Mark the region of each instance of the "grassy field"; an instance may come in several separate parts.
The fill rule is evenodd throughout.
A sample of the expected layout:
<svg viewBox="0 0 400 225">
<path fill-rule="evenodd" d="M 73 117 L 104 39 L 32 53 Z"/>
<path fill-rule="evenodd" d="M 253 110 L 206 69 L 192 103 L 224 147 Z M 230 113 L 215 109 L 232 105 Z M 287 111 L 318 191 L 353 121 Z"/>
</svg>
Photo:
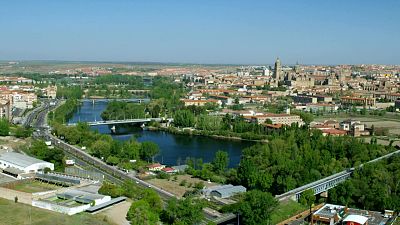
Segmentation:
<svg viewBox="0 0 400 225">
<path fill-rule="evenodd" d="M 308 209 L 309 208 L 305 206 L 293 201 L 289 201 L 285 202 L 281 202 L 277 208 L 273 213 L 271 216 L 271 220 L 272 224 L 276 224 L 297 214 L 298 213 L 303 212 L 303 211 Z"/>
<path fill-rule="evenodd" d="M 32 181 L 26 182 L 22 182 L 17 184 L 11 188 L 11 189 L 28 193 L 42 192 L 47 191 L 59 189 L 61 187 L 51 184 L 49 184 L 34 180 Z"/>
<path fill-rule="evenodd" d="M 148 182 L 152 184 L 176 195 L 180 197 L 182 197 L 186 191 L 191 190 L 193 190 L 193 188 L 188 188 L 189 184 L 192 184 L 192 186 L 199 182 L 203 182 L 203 184 L 207 187 L 215 186 L 218 184 L 214 183 L 209 183 L 200 179 L 191 177 L 191 175 L 177 175 L 177 180 L 175 181 L 174 182 L 172 176 L 169 181 L 166 179 L 160 179 L 156 178 L 148 180 Z M 181 186 L 180 184 L 182 180 L 186 180 L 186 184 L 185 186 Z"/>
<path fill-rule="evenodd" d="M 39 225 L 116 225 L 110 223 L 106 221 L 106 217 L 102 216 L 92 215 L 85 213 L 83 213 L 71 216 L 37 208 L 27 205 L 3 199 L 0 198 L 0 210 L 1 214 L 0 219 L 0 225 Z"/>
<path fill-rule="evenodd" d="M 316 123 L 317 122 L 322 122 L 329 119 L 334 119 L 340 122 L 341 121 L 351 118 L 352 119 L 358 120 L 362 123 L 366 124 L 369 128 L 373 125 L 377 128 L 387 128 L 389 129 L 389 133 L 393 135 L 400 135 L 400 120 L 391 119 L 383 117 L 371 116 L 362 116 L 358 115 L 356 116 L 343 116 L 319 117 L 315 118 Z"/>
</svg>

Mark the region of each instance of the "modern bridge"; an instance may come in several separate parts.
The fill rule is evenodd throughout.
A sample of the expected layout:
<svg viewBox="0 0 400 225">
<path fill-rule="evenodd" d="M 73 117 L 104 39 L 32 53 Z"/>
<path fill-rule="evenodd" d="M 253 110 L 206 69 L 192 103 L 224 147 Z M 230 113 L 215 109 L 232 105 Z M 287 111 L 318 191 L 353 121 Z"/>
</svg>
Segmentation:
<svg viewBox="0 0 400 225">
<path fill-rule="evenodd" d="M 339 184 L 350 178 L 355 169 L 356 168 L 351 168 L 344 171 L 335 174 L 330 176 L 316 181 L 294 189 L 283 194 L 274 196 L 280 201 L 284 201 L 282 200 L 290 199 L 298 201 L 300 198 L 302 193 L 307 190 L 312 189 L 315 195 L 325 192 L 332 188 L 336 187 Z M 398 150 L 383 156 L 377 158 L 360 165 L 359 168 L 363 167 L 363 165 L 374 162 L 391 157 L 392 156 L 400 153 L 400 150 Z M 398 145 L 397 148 L 400 148 L 400 145 Z"/>
<path fill-rule="evenodd" d="M 162 118 L 141 118 L 137 119 L 133 119 L 115 120 L 106 120 L 90 122 L 85 122 L 90 126 L 108 125 L 125 124 L 130 124 L 141 123 L 139 124 L 147 123 L 152 121 L 159 122 L 163 121 L 172 122 L 173 120 L 173 118 L 166 118 L 168 119 Z M 73 126 L 77 125 L 77 123 L 69 123 L 68 126 Z"/>
<path fill-rule="evenodd" d="M 90 98 L 88 99 L 82 99 L 79 101 L 86 102 L 94 102 L 92 103 L 99 102 L 110 102 L 114 101 L 125 102 L 130 102 L 139 103 L 148 102 L 151 100 L 147 98 L 139 99 L 140 98 L 125 99 L 110 99 L 94 98 Z"/>
</svg>

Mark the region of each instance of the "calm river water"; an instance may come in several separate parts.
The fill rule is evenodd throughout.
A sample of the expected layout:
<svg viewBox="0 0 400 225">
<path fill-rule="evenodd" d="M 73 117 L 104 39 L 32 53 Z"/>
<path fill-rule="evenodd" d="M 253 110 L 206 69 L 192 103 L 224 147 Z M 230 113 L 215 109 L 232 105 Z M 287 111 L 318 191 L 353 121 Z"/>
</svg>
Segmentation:
<svg viewBox="0 0 400 225">
<path fill-rule="evenodd" d="M 230 162 L 229 167 L 236 167 L 240 160 L 242 148 L 243 149 L 254 144 L 254 142 L 231 140 L 209 138 L 209 137 L 196 136 L 178 135 L 160 131 L 149 131 L 143 130 L 138 127 L 124 126 L 117 126 L 117 132 L 113 134 L 108 125 L 94 126 L 92 129 L 97 130 L 101 133 L 106 134 L 110 134 L 115 140 L 126 141 L 133 137 L 137 139 L 139 142 L 150 141 L 157 143 L 160 148 L 160 154 L 155 157 L 155 160 L 168 165 L 177 165 L 179 160 L 182 165 L 187 157 L 203 158 L 203 162 L 210 162 L 213 158 L 217 150 L 223 150 L 229 152 Z M 85 101 L 79 109 L 75 113 L 73 117 L 68 121 L 71 123 L 82 121 L 90 122 L 88 121 L 102 120 L 100 116 L 101 112 L 104 111 L 107 106 L 107 102 L 95 102 L 95 104 L 89 101 Z"/>
</svg>

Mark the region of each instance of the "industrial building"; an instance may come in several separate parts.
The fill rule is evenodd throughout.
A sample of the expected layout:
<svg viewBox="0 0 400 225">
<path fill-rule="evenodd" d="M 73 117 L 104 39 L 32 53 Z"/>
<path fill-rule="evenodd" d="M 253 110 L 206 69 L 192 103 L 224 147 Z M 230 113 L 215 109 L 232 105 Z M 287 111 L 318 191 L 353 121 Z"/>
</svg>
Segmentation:
<svg viewBox="0 0 400 225">
<path fill-rule="evenodd" d="M 2 169 L 4 173 L 7 173 L 16 177 L 18 177 L 20 174 L 33 173 L 44 171 L 45 168 L 49 168 L 50 170 L 54 170 L 54 164 L 25 155 L 19 153 L 13 152 L 6 152 L 0 155 L 0 169 Z"/>
<path fill-rule="evenodd" d="M 205 196 L 209 196 L 221 198 L 228 198 L 234 196 L 235 194 L 244 193 L 246 192 L 246 188 L 240 185 L 236 186 L 234 186 L 230 184 L 226 185 L 216 186 L 205 189 L 202 191 Z"/>
</svg>

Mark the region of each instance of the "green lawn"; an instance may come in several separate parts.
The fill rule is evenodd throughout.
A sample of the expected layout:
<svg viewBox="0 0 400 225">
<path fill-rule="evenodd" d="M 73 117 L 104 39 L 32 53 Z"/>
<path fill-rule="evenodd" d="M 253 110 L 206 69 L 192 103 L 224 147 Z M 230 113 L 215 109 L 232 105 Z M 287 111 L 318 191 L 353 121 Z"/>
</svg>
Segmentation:
<svg viewBox="0 0 400 225">
<path fill-rule="evenodd" d="M 106 222 L 104 217 L 95 215 L 91 215 L 86 213 L 81 213 L 76 215 L 70 216 L 63 214 L 42 209 L 37 208 L 27 205 L 20 203 L 15 203 L 11 201 L 0 198 L 0 225 L 26 225 L 30 224 L 35 225 L 113 225 L 113 224 Z"/>
<path fill-rule="evenodd" d="M 277 208 L 272 214 L 271 216 L 271 220 L 272 224 L 276 224 L 297 214 L 309 208 L 299 203 L 291 200 L 287 202 L 281 202 Z"/>
<path fill-rule="evenodd" d="M 28 193 L 42 192 L 47 191 L 59 189 L 60 187 L 57 186 L 52 184 L 44 183 L 39 181 L 33 180 L 35 181 L 23 182 L 19 183 L 15 185 L 12 189 Z"/>
</svg>

